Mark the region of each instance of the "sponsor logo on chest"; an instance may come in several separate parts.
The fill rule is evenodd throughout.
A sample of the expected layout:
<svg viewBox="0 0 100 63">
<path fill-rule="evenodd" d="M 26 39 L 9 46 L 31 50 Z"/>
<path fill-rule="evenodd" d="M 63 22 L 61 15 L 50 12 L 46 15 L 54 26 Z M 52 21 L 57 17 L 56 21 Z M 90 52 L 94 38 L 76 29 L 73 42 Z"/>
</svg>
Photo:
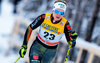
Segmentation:
<svg viewBox="0 0 100 63">
<path fill-rule="evenodd" d="M 46 20 L 49 20 L 49 16 L 48 17 L 47 15 Z"/>
<path fill-rule="evenodd" d="M 49 24 L 44 23 L 43 22 L 42 27 L 50 31 L 57 33 L 59 28 L 58 28 L 54 26 L 49 25 Z"/>
<path fill-rule="evenodd" d="M 61 21 L 60 25 L 63 25 L 64 23 L 64 21 Z"/>
</svg>

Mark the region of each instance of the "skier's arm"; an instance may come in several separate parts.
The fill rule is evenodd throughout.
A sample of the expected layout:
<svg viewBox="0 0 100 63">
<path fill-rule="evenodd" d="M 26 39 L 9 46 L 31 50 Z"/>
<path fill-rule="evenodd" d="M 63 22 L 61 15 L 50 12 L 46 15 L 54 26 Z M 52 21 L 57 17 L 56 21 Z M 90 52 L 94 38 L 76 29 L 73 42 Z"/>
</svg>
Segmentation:
<svg viewBox="0 0 100 63">
<path fill-rule="evenodd" d="M 68 42 L 72 40 L 71 35 L 72 34 L 71 27 L 68 21 L 67 21 L 65 25 L 64 30 L 65 36 Z"/>
<path fill-rule="evenodd" d="M 65 25 L 64 31 L 66 39 L 67 39 L 69 46 L 70 44 L 73 48 L 76 44 L 77 33 L 71 31 L 71 27 L 68 21 L 67 21 Z"/>
<path fill-rule="evenodd" d="M 23 58 L 26 53 L 27 49 L 27 44 L 29 39 L 32 32 L 32 30 L 33 30 L 39 26 L 40 26 L 43 21 L 44 21 L 45 15 L 46 14 L 41 14 L 43 15 L 38 16 L 28 27 L 25 33 L 24 38 L 23 45 L 22 45 L 20 50 L 19 53 L 20 57 L 22 57 Z"/>
<path fill-rule="evenodd" d="M 45 16 L 45 14 L 41 14 L 43 15 L 38 16 L 28 27 L 25 33 L 24 38 L 23 45 L 27 45 L 29 39 L 32 32 L 32 30 L 33 30 L 41 25 L 41 24 L 44 20 Z"/>
</svg>

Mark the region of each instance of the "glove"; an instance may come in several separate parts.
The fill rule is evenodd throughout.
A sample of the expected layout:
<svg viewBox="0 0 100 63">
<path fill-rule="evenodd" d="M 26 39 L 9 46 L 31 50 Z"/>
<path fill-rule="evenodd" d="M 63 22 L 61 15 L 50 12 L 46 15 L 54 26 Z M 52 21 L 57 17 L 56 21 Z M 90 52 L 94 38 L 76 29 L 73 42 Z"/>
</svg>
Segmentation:
<svg viewBox="0 0 100 63">
<path fill-rule="evenodd" d="M 68 44 L 71 45 L 72 48 L 75 47 L 76 44 L 76 40 L 71 40 L 73 41 L 69 41 Z"/>
<path fill-rule="evenodd" d="M 74 32 L 76 31 L 72 32 L 71 37 L 73 40 L 76 40 L 78 35 L 77 33 Z"/>
<path fill-rule="evenodd" d="M 20 50 L 19 53 L 20 57 L 22 57 L 23 58 L 26 53 L 27 49 L 27 45 L 22 45 Z"/>
<path fill-rule="evenodd" d="M 75 47 L 76 43 L 76 41 L 78 34 L 76 33 L 74 32 L 76 31 L 72 32 L 71 36 L 72 40 L 67 42 L 69 43 L 68 44 L 72 46 L 70 47 Z"/>
</svg>

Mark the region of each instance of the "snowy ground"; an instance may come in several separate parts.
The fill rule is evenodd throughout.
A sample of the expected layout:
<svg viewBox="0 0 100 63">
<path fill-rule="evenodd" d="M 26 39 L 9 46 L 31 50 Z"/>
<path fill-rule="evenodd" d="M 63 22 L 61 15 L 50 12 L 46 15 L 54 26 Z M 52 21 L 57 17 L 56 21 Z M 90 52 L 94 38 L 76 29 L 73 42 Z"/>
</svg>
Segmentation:
<svg viewBox="0 0 100 63">
<path fill-rule="evenodd" d="M 13 53 L 11 55 L 7 56 L 5 55 L 9 47 L 8 42 L 10 36 L 14 25 L 15 20 L 13 19 L 15 18 L 13 12 L 12 14 L 13 6 L 7 1 L 9 0 L 3 0 L 2 4 L 2 8 L 0 16 L 0 63 L 14 63 L 14 62 L 18 57 L 18 55 Z"/>
</svg>

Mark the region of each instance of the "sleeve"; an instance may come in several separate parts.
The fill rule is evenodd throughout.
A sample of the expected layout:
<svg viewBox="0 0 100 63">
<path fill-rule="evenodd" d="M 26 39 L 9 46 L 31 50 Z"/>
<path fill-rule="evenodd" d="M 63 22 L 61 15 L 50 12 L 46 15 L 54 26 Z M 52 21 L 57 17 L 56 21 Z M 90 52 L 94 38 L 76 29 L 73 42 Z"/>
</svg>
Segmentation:
<svg viewBox="0 0 100 63">
<path fill-rule="evenodd" d="M 67 21 L 65 25 L 64 30 L 65 36 L 68 42 L 72 40 L 71 35 L 72 34 L 71 27 L 68 21 Z"/>
<path fill-rule="evenodd" d="M 25 33 L 24 38 L 23 44 L 26 45 L 27 45 L 29 39 L 31 35 L 32 31 L 33 30 L 40 26 L 44 20 L 45 18 L 45 14 L 41 14 L 43 15 L 38 16 L 28 27 Z"/>
</svg>

